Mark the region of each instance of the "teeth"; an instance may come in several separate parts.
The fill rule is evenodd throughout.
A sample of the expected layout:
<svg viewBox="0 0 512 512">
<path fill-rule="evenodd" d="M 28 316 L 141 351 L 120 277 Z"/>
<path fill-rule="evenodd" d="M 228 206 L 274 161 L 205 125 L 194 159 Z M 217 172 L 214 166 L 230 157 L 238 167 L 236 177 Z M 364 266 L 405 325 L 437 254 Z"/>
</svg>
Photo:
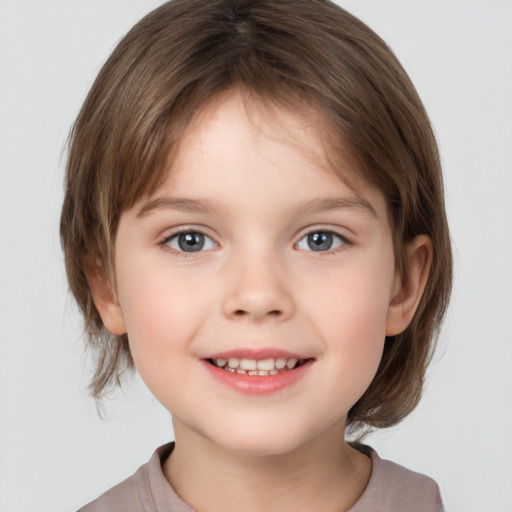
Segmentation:
<svg viewBox="0 0 512 512">
<path fill-rule="evenodd" d="M 240 368 L 244 370 L 256 370 L 257 366 L 257 364 L 256 360 L 246 359 L 241 359 L 240 362 Z"/>
<path fill-rule="evenodd" d="M 233 357 L 228 359 L 222 358 L 212 360 L 213 364 L 218 367 L 233 372 L 241 374 L 256 375 L 275 375 L 283 371 L 295 368 L 299 361 L 295 358 L 285 359 L 287 358 L 271 358 L 259 360 Z"/>
<path fill-rule="evenodd" d="M 275 368 L 278 369 L 282 369 L 286 366 L 287 360 L 284 358 L 280 358 L 275 360 Z"/>
<path fill-rule="evenodd" d="M 264 370 L 269 371 L 275 368 L 275 360 L 273 359 L 267 359 L 263 360 L 257 361 L 256 365 L 258 370 Z"/>
</svg>

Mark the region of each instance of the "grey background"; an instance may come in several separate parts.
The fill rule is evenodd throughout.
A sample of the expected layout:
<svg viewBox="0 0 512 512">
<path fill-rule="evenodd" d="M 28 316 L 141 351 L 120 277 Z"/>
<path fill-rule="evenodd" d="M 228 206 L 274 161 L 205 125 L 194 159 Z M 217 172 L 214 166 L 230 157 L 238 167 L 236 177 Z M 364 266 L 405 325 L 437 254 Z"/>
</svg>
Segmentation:
<svg viewBox="0 0 512 512">
<path fill-rule="evenodd" d="M 133 472 L 157 447 L 171 438 L 170 417 L 136 378 L 108 402 L 107 420 L 99 419 L 85 389 L 90 371 L 89 358 L 82 353 L 79 318 L 67 291 L 58 236 L 58 222 L 62 191 L 63 146 L 70 126 L 98 69 L 117 41 L 136 20 L 161 2 L 149 0 L 0 0 L 0 512 L 43 511 L 73 511 Z M 447 205 L 456 254 L 456 280 L 452 304 L 421 405 L 407 420 L 391 431 L 376 435 L 367 440 L 381 455 L 434 477 L 439 482 L 449 512 L 512 511 L 512 3 L 508 0 L 351 0 L 339 3 L 364 20 L 390 44 L 414 80 L 430 114 L 439 139 L 445 170 Z"/>
</svg>

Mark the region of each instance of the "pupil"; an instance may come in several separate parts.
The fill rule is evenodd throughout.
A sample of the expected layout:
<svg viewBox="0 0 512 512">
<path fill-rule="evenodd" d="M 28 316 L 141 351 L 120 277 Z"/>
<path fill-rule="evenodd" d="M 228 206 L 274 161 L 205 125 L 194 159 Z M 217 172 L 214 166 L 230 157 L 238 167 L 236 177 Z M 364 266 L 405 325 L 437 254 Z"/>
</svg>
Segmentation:
<svg viewBox="0 0 512 512">
<path fill-rule="evenodd" d="M 313 233 L 308 236 L 308 244 L 310 248 L 314 251 L 322 251 L 331 249 L 333 239 L 332 234 L 327 232 L 319 232 L 317 233 Z"/>
<path fill-rule="evenodd" d="M 199 251 L 203 248 L 204 244 L 204 236 L 199 233 L 183 233 L 179 235 L 178 244 L 181 250 L 185 252 L 192 252 Z"/>
</svg>

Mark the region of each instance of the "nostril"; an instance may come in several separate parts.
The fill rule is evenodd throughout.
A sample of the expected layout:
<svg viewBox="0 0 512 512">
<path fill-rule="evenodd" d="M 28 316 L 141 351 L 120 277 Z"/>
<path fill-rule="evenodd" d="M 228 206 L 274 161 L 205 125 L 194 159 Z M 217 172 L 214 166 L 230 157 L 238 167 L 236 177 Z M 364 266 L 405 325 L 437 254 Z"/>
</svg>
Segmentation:
<svg viewBox="0 0 512 512">
<path fill-rule="evenodd" d="M 249 312 L 241 309 L 240 309 L 233 311 L 233 315 L 237 317 L 241 317 L 249 314 Z M 267 312 L 266 316 L 277 317 L 281 315 L 283 311 L 279 310 L 272 310 Z"/>
</svg>

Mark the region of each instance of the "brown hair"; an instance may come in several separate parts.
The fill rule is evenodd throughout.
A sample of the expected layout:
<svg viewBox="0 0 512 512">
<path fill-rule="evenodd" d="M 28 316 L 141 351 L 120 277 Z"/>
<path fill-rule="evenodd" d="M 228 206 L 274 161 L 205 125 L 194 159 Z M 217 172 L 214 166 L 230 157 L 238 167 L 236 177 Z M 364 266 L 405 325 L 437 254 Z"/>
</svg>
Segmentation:
<svg viewBox="0 0 512 512">
<path fill-rule="evenodd" d="M 87 270 L 93 261 L 100 261 L 107 279 L 113 279 L 113 242 L 121 213 L 143 195 L 152 192 L 162 180 L 169 160 L 194 113 L 217 94 L 230 88 L 240 88 L 262 99 L 292 106 L 311 105 L 324 117 L 334 136 L 348 144 L 362 166 L 364 178 L 377 186 L 386 196 L 392 227 L 397 268 L 406 279 L 405 244 L 419 234 L 429 235 L 433 245 L 433 259 L 427 286 L 418 309 L 407 330 L 386 340 L 382 362 L 370 387 L 349 412 L 348 420 L 350 428 L 394 426 L 418 404 L 425 374 L 451 291 L 452 265 L 449 234 L 445 214 L 441 170 L 436 142 L 429 121 L 412 83 L 391 50 L 371 29 L 329 0 L 176 0 L 163 4 L 136 24 L 118 45 L 101 70 L 86 99 L 70 134 L 65 196 L 61 220 L 61 236 L 70 288 L 84 316 L 87 339 L 98 355 L 96 371 L 90 387 L 96 399 L 133 364 L 126 335 L 117 337 L 107 332 L 96 309 L 87 280 Z"/>
</svg>

